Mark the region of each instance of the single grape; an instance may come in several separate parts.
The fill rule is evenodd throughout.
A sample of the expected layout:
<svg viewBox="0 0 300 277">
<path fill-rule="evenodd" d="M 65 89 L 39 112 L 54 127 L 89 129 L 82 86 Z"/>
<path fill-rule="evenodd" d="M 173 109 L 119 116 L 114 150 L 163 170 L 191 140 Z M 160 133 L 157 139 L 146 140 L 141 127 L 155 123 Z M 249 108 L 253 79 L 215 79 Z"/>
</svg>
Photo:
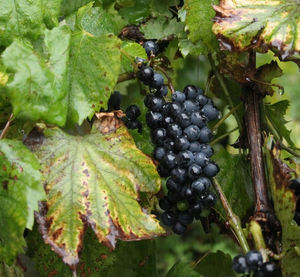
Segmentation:
<svg viewBox="0 0 300 277">
<path fill-rule="evenodd" d="M 153 79 L 152 80 L 150 84 L 150 87 L 153 88 L 157 89 L 161 89 L 161 87 L 162 87 L 164 83 L 164 79 L 162 75 L 158 73 L 154 73 Z"/>
<path fill-rule="evenodd" d="M 177 168 L 172 169 L 171 174 L 172 178 L 177 182 L 181 184 L 185 183 L 186 182 L 187 174 L 187 173 L 186 169 L 179 167 L 175 167 Z"/>
<path fill-rule="evenodd" d="M 132 105 L 128 106 L 125 112 L 126 116 L 129 120 L 135 120 L 139 117 L 141 113 L 139 107 L 136 105 Z"/>
<path fill-rule="evenodd" d="M 108 109 L 111 110 L 120 110 L 121 100 L 121 95 L 119 91 L 114 91 L 111 95 L 108 102 Z"/>
<path fill-rule="evenodd" d="M 193 142 L 191 142 L 189 148 L 190 151 L 194 153 L 195 152 L 200 152 L 201 150 L 201 144 L 199 142 L 195 141 Z"/>
<path fill-rule="evenodd" d="M 172 101 L 178 103 L 183 103 L 186 99 L 186 98 L 185 94 L 179 91 L 175 91 L 172 95 Z"/>
<path fill-rule="evenodd" d="M 181 193 L 182 197 L 189 200 L 191 197 L 194 197 L 192 189 L 188 187 L 184 186 L 185 187 L 182 187 Z"/>
<path fill-rule="evenodd" d="M 208 163 L 203 169 L 203 174 L 207 177 L 212 177 L 216 176 L 219 171 L 219 169 L 218 165 L 211 161 L 211 162 Z"/>
<path fill-rule="evenodd" d="M 200 128 L 202 128 L 206 126 L 207 122 L 207 118 L 201 115 L 200 112 L 195 112 L 191 114 L 191 123 L 199 127 Z"/>
<path fill-rule="evenodd" d="M 167 117 L 163 117 L 162 121 L 162 125 L 164 128 L 168 128 L 168 126 L 173 123 L 174 123 L 174 119 L 173 121 L 172 117 L 166 116 Z"/>
<path fill-rule="evenodd" d="M 245 256 L 241 255 L 238 255 L 234 257 L 232 263 L 232 268 L 235 272 L 240 273 L 245 273 L 249 272 L 249 269 L 246 260 Z"/>
<path fill-rule="evenodd" d="M 208 103 L 208 98 L 206 96 L 202 95 L 197 95 L 196 99 L 195 97 L 195 102 L 199 104 L 200 107 L 202 107 Z"/>
<path fill-rule="evenodd" d="M 198 179 L 193 182 L 191 186 L 192 188 L 197 194 L 202 195 L 207 192 L 210 186 L 211 186 L 211 182 L 208 178 L 204 177 L 199 177 Z"/>
<path fill-rule="evenodd" d="M 258 251 L 252 250 L 248 252 L 245 257 L 246 257 L 246 261 L 249 268 L 252 271 L 256 270 L 259 267 L 263 264 L 263 258 L 260 252 Z"/>
<path fill-rule="evenodd" d="M 163 146 L 164 140 L 165 140 L 167 136 L 167 132 L 166 129 L 162 128 L 157 128 L 159 129 L 155 129 L 150 133 L 152 133 L 151 135 L 153 143 L 159 146 Z"/>
<path fill-rule="evenodd" d="M 158 52 L 159 48 L 157 44 L 155 42 L 151 41 L 146 41 L 143 46 L 148 56 L 152 55 L 150 54 L 154 54 L 154 55 Z"/>
<path fill-rule="evenodd" d="M 170 109 L 171 103 L 167 102 L 163 104 L 161 112 L 165 117 L 169 117 L 170 111 Z"/>
<path fill-rule="evenodd" d="M 181 127 L 177 124 L 175 123 L 173 123 L 169 125 L 168 130 L 168 134 L 169 136 L 174 138 L 179 137 L 182 135 L 182 131 Z"/>
<path fill-rule="evenodd" d="M 178 165 L 182 166 L 183 167 L 187 167 L 193 163 L 194 161 L 194 157 L 192 152 L 188 150 L 186 150 L 179 152 L 177 155 L 177 161 Z"/>
<path fill-rule="evenodd" d="M 198 107 L 196 103 L 190 100 L 185 100 L 187 101 L 184 101 L 182 110 L 186 113 L 189 114 L 190 114 L 197 111 L 198 109 Z"/>
<path fill-rule="evenodd" d="M 200 129 L 199 137 L 199 141 L 202 143 L 208 143 L 211 139 L 213 136 L 211 130 L 206 126 Z"/>
<path fill-rule="evenodd" d="M 214 152 L 213 148 L 208 144 L 202 144 L 201 146 L 201 150 L 199 151 L 203 152 L 209 159 L 212 155 L 213 157 Z"/>
<path fill-rule="evenodd" d="M 187 85 L 184 89 L 183 91 L 184 95 L 185 93 L 186 99 L 193 100 L 195 99 L 198 94 L 197 88 L 195 86 L 191 85 Z"/>
<path fill-rule="evenodd" d="M 178 151 L 185 150 L 189 149 L 190 145 L 190 143 L 186 136 L 183 136 L 175 138 L 175 149 Z"/>
<path fill-rule="evenodd" d="M 150 111 L 151 112 L 147 112 L 146 117 L 146 121 L 149 127 L 151 128 L 155 128 L 159 127 L 159 126 L 162 121 L 163 117 L 161 113 L 154 112 Z"/>
<path fill-rule="evenodd" d="M 188 126 L 188 127 L 184 129 L 184 133 L 187 137 L 190 142 L 192 142 L 198 140 L 200 136 L 200 130 L 198 126 L 194 125 L 192 125 Z"/>
<path fill-rule="evenodd" d="M 150 104 L 152 101 L 152 99 L 154 96 L 150 94 L 147 94 L 144 99 L 144 104 L 149 110 L 150 108 Z"/>
<path fill-rule="evenodd" d="M 165 102 L 163 98 L 155 97 L 151 97 L 153 98 L 149 99 L 148 106 L 149 104 L 149 109 L 152 111 L 156 112 L 160 112 L 162 109 Z"/>
<path fill-rule="evenodd" d="M 201 202 L 196 202 L 198 203 L 194 203 L 190 206 L 189 211 L 191 214 L 195 216 L 195 215 L 199 215 L 202 212 L 203 208 L 203 204 L 202 206 Z"/>
<path fill-rule="evenodd" d="M 158 97 L 165 97 L 168 93 L 168 87 L 165 85 L 162 86 L 162 87 L 155 92 L 155 96 Z"/>
<path fill-rule="evenodd" d="M 264 274 L 263 276 L 266 277 L 276 277 L 277 269 L 275 264 L 271 262 L 267 262 L 262 265 L 261 270 Z"/>
<path fill-rule="evenodd" d="M 166 150 L 162 147 L 156 147 L 154 151 L 153 157 L 154 155 L 154 157 L 157 161 L 161 161 L 165 155 L 166 154 Z"/>
<path fill-rule="evenodd" d="M 208 164 L 209 160 L 206 155 L 202 152 L 199 152 L 195 153 L 194 157 L 195 163 L 202 167 L 204 167 Z"/>
<path fill-rule="evenodd" d="M 191 122 L 191 117 L 185 113 L 180 113 L 176 118 L 176 122 L 183 128 L 185 128 L 189 126 L 190 124 L 191 126 L 192 120 Z"/>
<path fill-rule="evenodd" d="M 174 141 L 170 138 L 166 138 L 163 143 L 163 147 L 164 147 L 166 151 L 173 151 L 175 149 L 175 145 Z"/>
<path fill-rule="evenodd" d="M 196 180 L 197 178 L 201 176 L 202 172 L 202 170 L 201 166 L 198 165 L 194 163 L 195 164 L 191 164 L 188 169 L 188 177 L 192 180 Z"/>
<path fill-rule="evenodd" d="M 177 162 L 176 161 L 176 155 L 172 152 L 168 152 L 165 156 L 162 161 L 165 166 L 169 169 L 171 169 L 175 167 Z"/>
<path fill-rule="evenodd" d="M 161 217 L 161 221 L 162 221 L 164 225 L 169 226 L 173 225 L 175 222 L 177 218 L 176 214 L 174 212 L 170 211 L 165 211 L 167 212 L 162 213 Z"/>
<path fill-rule="evenodd" d="M 207 208 L 214 206 L 216 202 L 217 198 L 216 198 L 215 194 L 214 194 L 210 192 L 211 193 L 208 193 L 204 199 L 202 201 L 205 207 L 209 207 Z"/>
<path fill-rule="evenodd" d="M 166 188 L 167 186 L 168 190 L 172 190 L 175 191 L 180 192 L 181 188 L 181 185 L 174 181 L 175 180 L 171 177 L 169 178 L 168 179 L 166 183 Z"/>
<path fill-rule="evenodd" d="M 149 85 L 153 80 L 154 74 L 154 72 L 152 68 L 148 66 L 142 66 L 138 73 L 138 77 L 145 85 Z"/>
<path fill-rule="evenodd" d="M 141 132 L 142 126 L 141 122 L 138 120 L 128 120 L 125 124 L 128 129 L 138 129 L 139 131 L 140 132 Z"/>
<path fill-rule="evenodd" d="M 182 109 L 180 105 L 181 104 L 175 103 L 171 103 L 169 106 L 169 113 L 172 118 L 176 119 L 177 116 L 181 113 Z"/>
<path fill-rule="evenodd" d="M 218 119 L 219 115 L 220 115 L 220 113 L 214 106 L 207 104 L 201 109 L 201 113 L 210 121 L 212 121 Z"/>
<path fill-rule="evenodd" d="M 173 226 L 172 231 L 173 229 L 173 232 L 179 235 L 183 234 L 186 230 L 186 226 L 180 223 L 181 222 L 176 222 Z"/>
<path fill-rule="evenodd" d="M 171 176 L 170 175 L 170 170 L 161 164 L 160 163 L 157 167 L 157 170 L 160 176 L 164 178 L 167 177 Z"/>
</svg>

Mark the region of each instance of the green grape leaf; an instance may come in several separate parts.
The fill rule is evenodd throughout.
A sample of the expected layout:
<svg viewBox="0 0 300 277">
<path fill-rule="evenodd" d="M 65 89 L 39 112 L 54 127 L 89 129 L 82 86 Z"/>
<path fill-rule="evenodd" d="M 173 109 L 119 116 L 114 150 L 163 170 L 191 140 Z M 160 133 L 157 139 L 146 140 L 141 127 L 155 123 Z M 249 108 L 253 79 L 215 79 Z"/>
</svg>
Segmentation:
<svg viewBox="0 0 300 277">
<path fill-rule="evenodd" d="M 176 37 L 178 33 L 180 33 L 179 34 L 183 32 L 183 25 L 180 21 L 179 23 L 176 18 L 171 19 L 171 20 L 165 17 L 161 16 L 160 17 L 153 19 L 151 19 L 144 24 L 141 25 L 140 29 L 146 39 L 154 39 L 161 40 L 168 39 Z"/>
<path fill-rule="evenodd" d="M 170 7 L 172 7 L 176 12 L 176 8 L 175 8 L 179 3 L 179 1 L 177 0 L 163 0 L 165 1 L 157 0 L 151 0 L 150 9 L 151 7 L 151 13 L 153 17 L 157 17 L 161 16 L 172 17 L 172 12 L 171 14 Z"/>
<path fill-rule="evenodd" d="M 95 36 L 99 36 L 104 34 L 111 33 L 117 35 L 121 32 L 122 28 L 126 26 L 126 23 L 114 8 L 112 7 L 109 9 L 104 10 L 102 7 L 93 7 L 93 1 L 88 4 L 80 8 L 77 13 L 77 17 L 76 21 L 77 27 L 90 33 Z"/>
<path fill-rule="evenodd" d="M 180 262 L 178 262 L 170 269 L 166 276 L 167 277 L 203 277 L 199 273 L 193 270 L 191 264 Z"/>
<path fill-rule="evenodd" d="M 155 218 L 145 209 L 141 207 L 138 201 L 140 193 L 156 194 L 160 188 L 160 180 L 152 160 L 136 148 L 133 140 L 120 120 L 114 117 L 103 114 L 101 121 L 95 121 L 92 134 L 84 136 L 71 136 L 57 128 L 44 130 L 45 138 L 41 138 L 42 144 L 33 145 L 32 148 L 40 160 L 46 180 L 47 201 L 39 213 L 38 220 L 45 242 L 51 245 L 55 252 L 59 254 L 67 265 L 73 268 L 79 263 L 79 253 L 82 247 L 84 233 L 87 226 L 91 227 L 101 242 L 111 248 L 115 248 L 116 240 L 133 240 L 148 239 L 165 233 Z"/>
<path fill-rule="evenodd" d="M 188 34 L 188 39 L 195 43 L 196 43 L 200 40 L 205 46 L 209 52 L 213 52 L 217 50 L 218 46 L 217 40 L 215 36 L 212 31 L 212 19 L 215 15 L 212 5 L 217 3 L 217 0 L 186 0 L 181 12 L 181 20 L 185 22 L 185 29 Z"/>
<path fill-rule="evenodd" d="M 272 80 L 283 75 L 283 71 L 281 69 L 275 61 L 273 61 L 269 64 L 265 64 L 258 68 L 258 69 L 255 75 L 255 78 L 260 81 L 256 83 L 259 88 L 259 91 L 264 94 L 273 95 L 275 91 L 274 86 L 270 85 Z"/>
<path fill-rule="evenodd" d="M 44 27 L 43 24 L 43 13 L 41 9 L 41 0 L 32 1 L 22 0 L 16 1 L 12 0 L 0 1 L 0 45 L 8 45 L 12 42 L 15 37 L 21 37 L 37 38 L 41 34 Z"/>
<path fill-rule="evenodd" d="M 238 216 L 242 218 L 246 216 L 248 211 L 252 208 L 253 204 L 251 180 L 251 173 L 248 161 L 246 156 L 240 155 L 233 155 L 229 153 L 222 147 L 213 157 L 213 158 L 221 168 L 219 174 L 215 177 L 220 184 L 230 204 L 234 211 Z M 224 210 L 219 202 L 216 208 L 221 214 L 224 214 Z"/>
<path fill-rule="evenodd" d="M 298 38 L 300 27 L 299 2 L 295 0 L 264 1 L 256 0 L 243 0 L 231 1 L 225 0 L 220 2 L 220 6 L 213 6 L 217 13 L 213 27 L 214 33 L 218 36 L 220 44 L 222 48 L 230 51 L 234 50 L 243 51 L 253 48 L 265 51 L 269 48 L 274 51 L 283 59 L 300 58 L 299 52 L 300 50 L 300 42 Z"/>
<path fill-rule="evenodd" d="M 232 269 L 232 261 L 230 255 L 224 253 L 220 251 L 215 252 L 217 253 L 210 253 L 201 258 L 196 267 L 195 270 L 201 274 L 205 277 L 217 277 L 232 276 L 236 276 L 233 270 Z"/>
<path fill-rule="evenodd" d="M 5 262 L 11 264 L 17 254 L 24 251 L 25 242 L 23 238 L 23 232 L 25 227 L 32 228 L 33 222 L 33 212 L 38 209 L 38 201 L 44 199 L 44 191 L 41 182 L 42 176 L 39 170 L 40 166 L 34 155 L 19 141 L 14 140 L 2 139 L 0 142 L 0 204 L 0 260 Z"/>
<path fill-rule="evenodd" d="M 88 229 L 84 237 L 84 245 L 78 266 L 76 270 L 78 276 L 103 277 L 113 277 L 117 276 L 128 277 L 142 277 L 155 276 L 155 246 L 153 241 L 148 240 L 133 242 L 118 242 L 115 251 L 111 251 L 106 247 L 98 242 L 96 235 L 89 229 Z M 44 243 L 39 232 L 35 227 L 32 233 L 31 231 L 26 240 L 29 250 L 25 253 L 34 263 L 41 276 L 49 276 L 52 272 L 56 272 L 57 276 L 71 276 L 72 274 L 71 269 L 63 263 L 59 256 L 58 256 L 52 251 L 50 246 Z"/>
<path fill-rule="evenodd" d="M 133 72 L 133 67 L 132 62 L 134 62 L 136 57 L 138 57 L 147 60 L 147 55 L 144 48 L 139 44 L 134 42 L 131 42 L 123 41 L 121 47 L 121 49 L 124 51 L 121 51 L 121 72 Z M 126 53 L 126 54 L 124 53 L 125 51 Z M 128 58 L 131 57 L 131 59 Z"/>
<path fill-rule="evenodd" d="M 6 264 L 2 262 L 0 262 L 0 276 L 3 277 L 24 277 L 24 273 L 23 273 L 22 269 L 15 264 L 9 266 Z"/>
<path fill-rule="evenodd" d="M 285 117 L 287 110 L 289 106 L 289 101 L 287 100 L 283 100 L 276 103 L 269 105 L 271 104 L 265 104 L 265 113 L 269 122 L 277 132 L 281 139 L 284 138 L 289 144 L 289 145 L 293 146 L 294 144 L 290 137 L 291 131 L 287 129 L 286 124 L 287 123 L 288 123 L 285 119 Z"/>
<path fill-rule="evenodd" d="M 201 40 L 195 43 L 192 42 L 188 39 L 181 39 L 178 44 L 179 49 L 183 56 L 184 57 L 185 57 L 190 54 L 191 55 L 206 55 L 210 52 L 208 52 L 206 47 Z"/>
<path fill-rule="evenodd" d="M 47 63 L 34 51 L 30 45 L 17 41 L 13 43 L 6 49 L 2 55 L 3 61 L 7 68 L 15 73 L 12 81 L 8 85 L 10 100 L 13 107 L 13 111 L 16 116 L 26 119 L 35 120 L 43 119 L 47 122 L 56 124 L 61 126 L 65 124 L 67 115 L 66 104 L 66 96 L 67 92 L 66 81 L 66 74 L 68 58 L 68 53 L 70 38 L 69 29 L 65 26 L 52 29 L 51 31 L 46 30 L 45 35 L 45 41 L 46 47 L 49 53 L 49 61 Z"/>
<path fill-rule="evenodd" d="M 84 31 L 79 31 L 73 34 L 71 41 L 69 72 L 69 88 L 68 103 L 69 107 L 68 112 L 68 123 L 72 125 L 76 123 L 80 125 L 87 116 L 91 117 L 95 111 L 99 111 L 102 106 L 105 110 L 107 107 L 107 102 L 113 89 L 116 84 L 120 68 L 120 52 L 118 48 L 120 47 L 120 42 L 118 38 L 111 34 L 103 35 L 95 37 Z"/>
<path fill-rule="evenodd" d="M 138 23 L 140 23 L 146 20 L 151 14 L 150 5 L 150 1 L 152 0 L 134 0 L 127 4 L 129 5 L 125 5 L 119 9 L 119 12 L 121 16 L 125 19 L 128 24 L 132 24 L 134 25 Z"/>
<path fill-rule="evenodd" d="M 60 13 L 61 16 L 65 17 L 71 14 L 76 11 L 81 7 L 92 1 L 90 0 L 62 0 L 61 6 Z"/>
<path fill-rule="evenodd" d="M 300 244 L 300 236 L 299 238 L 300 228 L 293 219 L 296 207 L 296 201 L 297 199 L 294 193 L 288 187 L 292 172 L 292 171 L 280 158 L 280 150 L 274 144 L 271 136 L 266 141 L 266 147 L 267 164 L 269 175 L 268 177 L 272 195 L 272 199 L 274 203 L 275 214 L 281 224 L 282 232 L 282 252 L 285 253 L 281 261 L 281 268 L 283 276 L 298 276 L 300 271 L 300 258 L 299 254 Z"/>
</svg>

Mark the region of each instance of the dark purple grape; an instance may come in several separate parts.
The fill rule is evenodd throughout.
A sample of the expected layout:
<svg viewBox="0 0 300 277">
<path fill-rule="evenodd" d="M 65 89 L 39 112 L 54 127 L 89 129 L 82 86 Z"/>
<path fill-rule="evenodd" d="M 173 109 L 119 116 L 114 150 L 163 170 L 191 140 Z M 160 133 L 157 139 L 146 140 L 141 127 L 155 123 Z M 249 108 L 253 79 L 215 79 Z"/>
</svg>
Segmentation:
<svg viewBox="0 0 300 277">
<path fill-rule="evenodd" d="M 252 250 L 248 252 L 245 257 L 246 257 L 246 262 L 250 270 L 253 271 L 255 270 L 263 264 L 263 258 L 260 252 L 258 251 Z"/>
<path fill-rule="evenodd" d="M 111 110 L 120 110 L 121 100 L 121 95 L 119 91 L 114 91 L 111 95 L 108 102 L 108 109 Z"/>
<path fill-rule="evenodd" d="M 188 176 L 191 180 L 195 180 L 200 177 L 202 173 L 202 169 L 201 166 L 198 165 L 194 163 L 195 164 L 191 164 L 188 169 Z"/>
<path fill-rule="evenodd" d="M 168 87 L 164 85 L 162 87 L 155 92 L 155 96 L 158 97 L 165 97 L 168 93 Z"/>
<path fill-rule="evenodd" d="M 172 118 L 176 119 L 176 117 L 180 114 L 182 109 L 181 106 L 177 103 L 171 103 L 169 107 L 169 113 Z"/>
<path fill-rule="evenodd" d="M 175 91 L 172 95 L 172 101 L 178 103 L 183 103 L 186 99 L 186 98 L 185 94 L 179 91 Z"/>
<path fill-rule="evenodd" d="M 160 112 L 162 109 L 165 102 L 163 98 L 156 97 L 152 97 L 149 101 L 149 106 L 148 108 L 152 111 L 156 112 Z"/>
<path fill-rule="evenodd" d="M 191 113 L 198 111 L 198 107 L 196 103 L 190 100 L 185 100 L 187 101 L 184 101 L 182 109 L 185 113 L 189 114 L 193 114 Z"/>
<path fill-rule="evenodd" d="M 168 152 L 165 156 L 162 161 L 165 166 L 169 169 L 171 169 L 175 167 L 177 162 L 176 157 L 176 155 L 172 152 Z"/>
<path fill-rule="evenodd" d="M 212 177 L 216 176 L 219 171 L 219 169 L 218 165 L 211 161 L 211 162 L 208 163 L 203 169 L 203 174 L 207 177 Z"/>
<path fill-rule="evenodd" d="M 206 127 L 201 128 L 200 130 L 199 137 L 199 141 L 202 143 L 208 143 L 211 139 L 213 136 L 212 132 L 211 131 L 208 127 L 204 126 Z"/>
<path fill-rule="evenodd" d="M 162 88 L 160 87 L 162 87 L 164 83 L 164 79 L 162 75 L 158 73 L 154 73 L 154 75 L 151 83 L 150 84 L 151 88 L 160 89 Z"/>
<path fill-rule="evenodd" d="M 190 143 L 186 136 L 180 136 L 182 137 L 177 137 L 174 142 L 175 142 L 175 149 L 178 151 L 186 150 L 189 149 L 190 145 Z"/>
<path fill-rule="evenodd" d="M 220 114 L 220 113 L 214 106 L 207 104 L 201 109 L 201 113 L 210 121 L 212 121 L 218 119 L 218 118 Z"/>
<path fill-rule="evenodd" d="M 182 135 L 182 131 L 181 127 L 177 124 L 175 123 L 173 123 L 169 125 L 168 130 L 168 134 L 169 136 L 174 138 L 179 137 Z"/>
<path fill-rule="evenodd" d="M 163 117 L 161 113 L 154 112 L 150 111 L 151 112 L 147 112 L 146 117 L 146 121 L 149 127 L 153 129 L 159 127 L 160 123 L 161 124 Z"/>
<path fill-rule="evenodd" d="M 139 117 L 141 113 L 139 107 L 136 105 L 132 105 L 128 106 L 125 112 L 126 116 L 129 120 L 135 120 Z"/>
<path fill-rule="evenodd" d="M 205 207 L 211 207 L 215 205 L 217 199 L 215 195 L 214 194 L 210 192 L 210 194 L 209 192 L 206 196 L 202 201 Z"/>
<path fill-rule="evenodd" d="M 152 81 L 153 80 L 154 72 L 152 68 L 148 66 L 142 66 L 138 73 L 138 77 L 145 85 L 149 85 Z"/>
<path fill-rule="evenodd" d="M 248 265 L 247 265 L 245 256 L 241 255 L 238 255 L 233 259 L 232 264 L 232 268 L 235 272 L 240 273 L 240 274 L 249 272 L 249 270 Z"/>
<path fill-rule="evenodd" d="M 164 178 L 167 177 L 171 176 L 170 175 L 170 170 L 161 164 L 160 163 L 157 167 L 157 170 L 160 176 Z"/>
<path fill-rule="evenodd" d="M 157 161 L 161 161 L 165 155 L 166 154 L 166 150 L 162 147 L 156 147 L 154 151 L 153 157 L 154 155 L 154 157 Z"/>
<path fill-rule="evenodd" d="M 192 188 L 197 194 L 202 195 L 207 192 L 210 186 L 211 186 L 211 182 L 208 178 L 204 177 L 199 177 L 198 179 L 193 182 L 191 186 Z"/>
<path fill-rule="evenodd" d="M 195 102 L 199 104 L 200 107 L 202 107 L 208 103 L 208 98 L 206 96 L 202 95 L 197 95 L 196 99 L 195 97 Z"/>
<path fill-rule="evenodd" d="M 173 226 L 172 231 L 173 229 L 173 232 L 179 235 L 183 234 L 186 230 L 186 226 L 180 223 L 181 222 L 176 222 Z"/>
<path fill-rule="evenodd" d="M 166 118 L 165 116 L 162 120 L 162 126 L 165 128 L 169 128 L 167 127 L 175 121 L 170 117 L 168 115 Z"/>
<path fill-rule="evenodd" d="M 165 140 L 167 136 L 167 132 L 166 129 L 162 128 L 157 128 L 159 129 L 155 129 L 152 131 L 152 135 L 151 135 L 153 143 L 159 146 L 163 146 L 164 140 Z"/>
<path fill-rule="evenodd" d="M 187 171 L 183 168 L 179 167 L 175 167 L 177 168 L 172 169 L 171 174 L 172 178 L 177 182 L 181 184 L 185 183 L 187 180 L 186 181 L 187 175 Z"/>
<path fill-rule="evenodd" d="M 175 149 L 175 145 L 174 141 L 170 138 L 166 138 L 163 143 L 163 147 L 164 147 L 166 151 L 173 151 Z"/>
<path fill-rule="evenodd" d="M 201 149 L 201 144 L 199 142 L 195 141 L 193 142 L 191 142 L 189 148 L 190 151 L 194 153 L 195 152 L 199 152 Z"/>
<path fill-rule="evenodd" d="M 199 127 L 200 128 L 204 128 L 202 127 L 206 126 L 207 122 L 207 118 L 201 115 L 200 112 L 195 112 L 191 114 L 191 123 Z"/>
<path fill-rule="evenodd" d="M 189 209 L 189 212 L 193 215 L 198 215 L 202 212 L 203 208 L 203 205 L 199 202 L 192 204 Z"/>
<path fill-rule="evenodd" d="M 168 197 L 165 197 L 159 200 L 159 205 L 162 210 L 167 210 L 171 208 L 172 207 L 172 203 L 166 198 Z"/>
<path fill-rule="evenodd" d="M 187 167 L 193 163 L 194 161 L 194 157 L 192 152 L 188 150 L 186 150 L 179 152 L 177 155 L 177 161 L 178 165 L 183 167 Z"/>
<path fill-rule="evenodd" d="M 197 88 L 195 86 L 191 85 L 187 85 L 184 89 L 183 91 L 184 95 L 185 93 L 186 99 L 193 100 L 195 99 L 198 94 Z"/>
<path fill-rule="evenodd" d="M 147 94 L 144 99 L 144 104 L 146 107 L 150 109 L 150 104 L 152 101 L 152 99 L 154 96 L 150 94 Z"/>
<path fill-rule="evenodd" d="M 178 221 L 182 224 L 186 226 L 192 223 L 193 221 L 193 214 L 192 216 L 189 212 L 185 211 L 181 211 L 180 213 L 179 211 L 178 217 Z"/>
<path fill-rule="evenodd" d="M 158 52 L 159 48 L 157 44 L 155 42 L 151 41 L 146 41 L 143 46 L 148 56 L 152 55 L 150 54 L 154 54 L 154 55 Z"/>
<path fill-rule="evenodd" d="M 175 222 L 177 218 L 176 214 L 174 212 L 170 211 L 165 211 L 167 212 L 162 213 L 161 217 L 161 221 L 162 221 L 164 225 L 168 226 L 172 226 Z"/>
<path fill-rule="evenodd" d="M 195 153 L 194 157 L 195 163 L 202 167 L 204 167 L 208 164 L 209 160 L 206 155 L 202 152 L 199 152 Z"/>
<path fill-rule="evenodd" d="M 183 128 L 185 128 L 192 124 L 191 118 L 190 116 L 184 113 L 180 113 L 176 118 L 176 122 Z"/>
<path fill-rule="evenodd" d="M 203 152 L 209 159 L 212 155 L 213 157 L 214 152 L 213 148 L 208 144 L 202 144 L 201 147 L 201 152 Z"/>
<path fill-rule="evenodd" d="M 200 131 L 199 127 L 198 127 L 195 125 L 192 125 L 188 126 L 188 127 L 184 129 L 184 133 L 187 137 L 190 142 L 192 142 L 198 140 L 200 136 Z"/>
<path fill-rule="evenodd" d="M 174 180 L 171 176 L 170 179 L 169 177 L 166 183 L 166 187 L 169 189 L 167 190 L 171 190 L 175 191 L 180 192 L 182 186 L 176 182 Z"/>
</svg>

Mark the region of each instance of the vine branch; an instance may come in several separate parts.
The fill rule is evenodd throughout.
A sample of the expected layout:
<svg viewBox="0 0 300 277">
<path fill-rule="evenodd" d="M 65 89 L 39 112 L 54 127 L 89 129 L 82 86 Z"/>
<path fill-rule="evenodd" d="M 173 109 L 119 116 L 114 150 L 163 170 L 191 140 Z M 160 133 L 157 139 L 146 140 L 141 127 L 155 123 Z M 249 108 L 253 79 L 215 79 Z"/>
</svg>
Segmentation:
<svg viewBox="0 0 300 277">
<path fill-rule="evenodd" d="M 8 130 L 10 126 L 11 122 L 13 118 L 13 113 L 12 113 L 9 118 L 3 130 L 2 131 L 1 136 L 0 134 L 0 139 L 3 139 L 5 137 Z"/>
<path fill-rule="evenodd" d="M 232 109 L 234 108 L 234 105 L 230 96 L 230 94 L 224 81 L 215 64 L 211 54 L 209 54 L 208 57 L 208 59 L 210 63 L 212 69 L 222 88 L 227 99 L 227 100 L 231 110 Z M 242 124 L 239 118 L 237 112 L 236 114 L 236 110 L 234 113 L 240 132 L 242 131 Z"/>
<path fill-rule="evenodd" d="M 213 184 L 215 191 L 216 191 L 224 209 L 226 213 L 228 222 L 229 222 L 231 229 L 238 241 L 240 245 L 245 253 L 249 252 L 250 250 L 249 246 L 244 234 L 239 217 L 235 214 L 234 213 L 223 191 L 221 187 L 216 180 L 216 179 L 213 180 Z"/>
</svg>

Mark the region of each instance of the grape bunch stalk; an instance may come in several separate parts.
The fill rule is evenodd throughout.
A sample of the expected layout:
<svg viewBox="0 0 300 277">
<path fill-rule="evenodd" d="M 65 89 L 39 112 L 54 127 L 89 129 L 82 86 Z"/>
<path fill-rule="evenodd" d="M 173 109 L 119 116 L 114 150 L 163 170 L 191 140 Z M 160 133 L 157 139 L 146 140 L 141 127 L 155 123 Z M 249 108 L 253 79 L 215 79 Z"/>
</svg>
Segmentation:
<svg viewBox="0 0 300 277">
<path fill-rule="evenodd" d="M 152 67 L 143 62 L 139 63 L 138 77 L 149 89 L 150 93 L 145 96 L 144 103 L 149 110 L 146 115 L 146 120 L 147 124 L 151 130 L 151 138 L 155 148 L 153 155 L 155 160 L 159 163 L 157 169 L 161 177 L 168 178 L 166 184 L 169 193 L 159 201 L 160 208 L 164 211 L 161 216 L 162 223 L 167 226 L 171 226 L 174 233 L 179 234 L 183 234 L 186 230 L 188 225 L 192 223 L 194 219 L 200 219 L 200 214 L 203 209 L 212 207 L 216 201 L 216 196 L 209 189 L 212 183 L 211 178 L 215 176 L 219 171 L 218 165 L 210 159 L 214 152 L 209 143 L 213 136 L 212 131 L 207 127 L 208 122 L 218 119 L 221 114 L 214 105 L 212 100 L 205 96 L 202 89 L 192 85 L 187 85 L 182 92 L 176 90 L 172 95 L 170 102 L 165 99 L 168 92 L 168 88 L 164 83 L 164 78 L 161 74 L 154 71 Z M 153 57 L 158 50 L 158 46 L 153 42 L 148 41 L 144 45 L 147 55 Z"/>
</svg>

